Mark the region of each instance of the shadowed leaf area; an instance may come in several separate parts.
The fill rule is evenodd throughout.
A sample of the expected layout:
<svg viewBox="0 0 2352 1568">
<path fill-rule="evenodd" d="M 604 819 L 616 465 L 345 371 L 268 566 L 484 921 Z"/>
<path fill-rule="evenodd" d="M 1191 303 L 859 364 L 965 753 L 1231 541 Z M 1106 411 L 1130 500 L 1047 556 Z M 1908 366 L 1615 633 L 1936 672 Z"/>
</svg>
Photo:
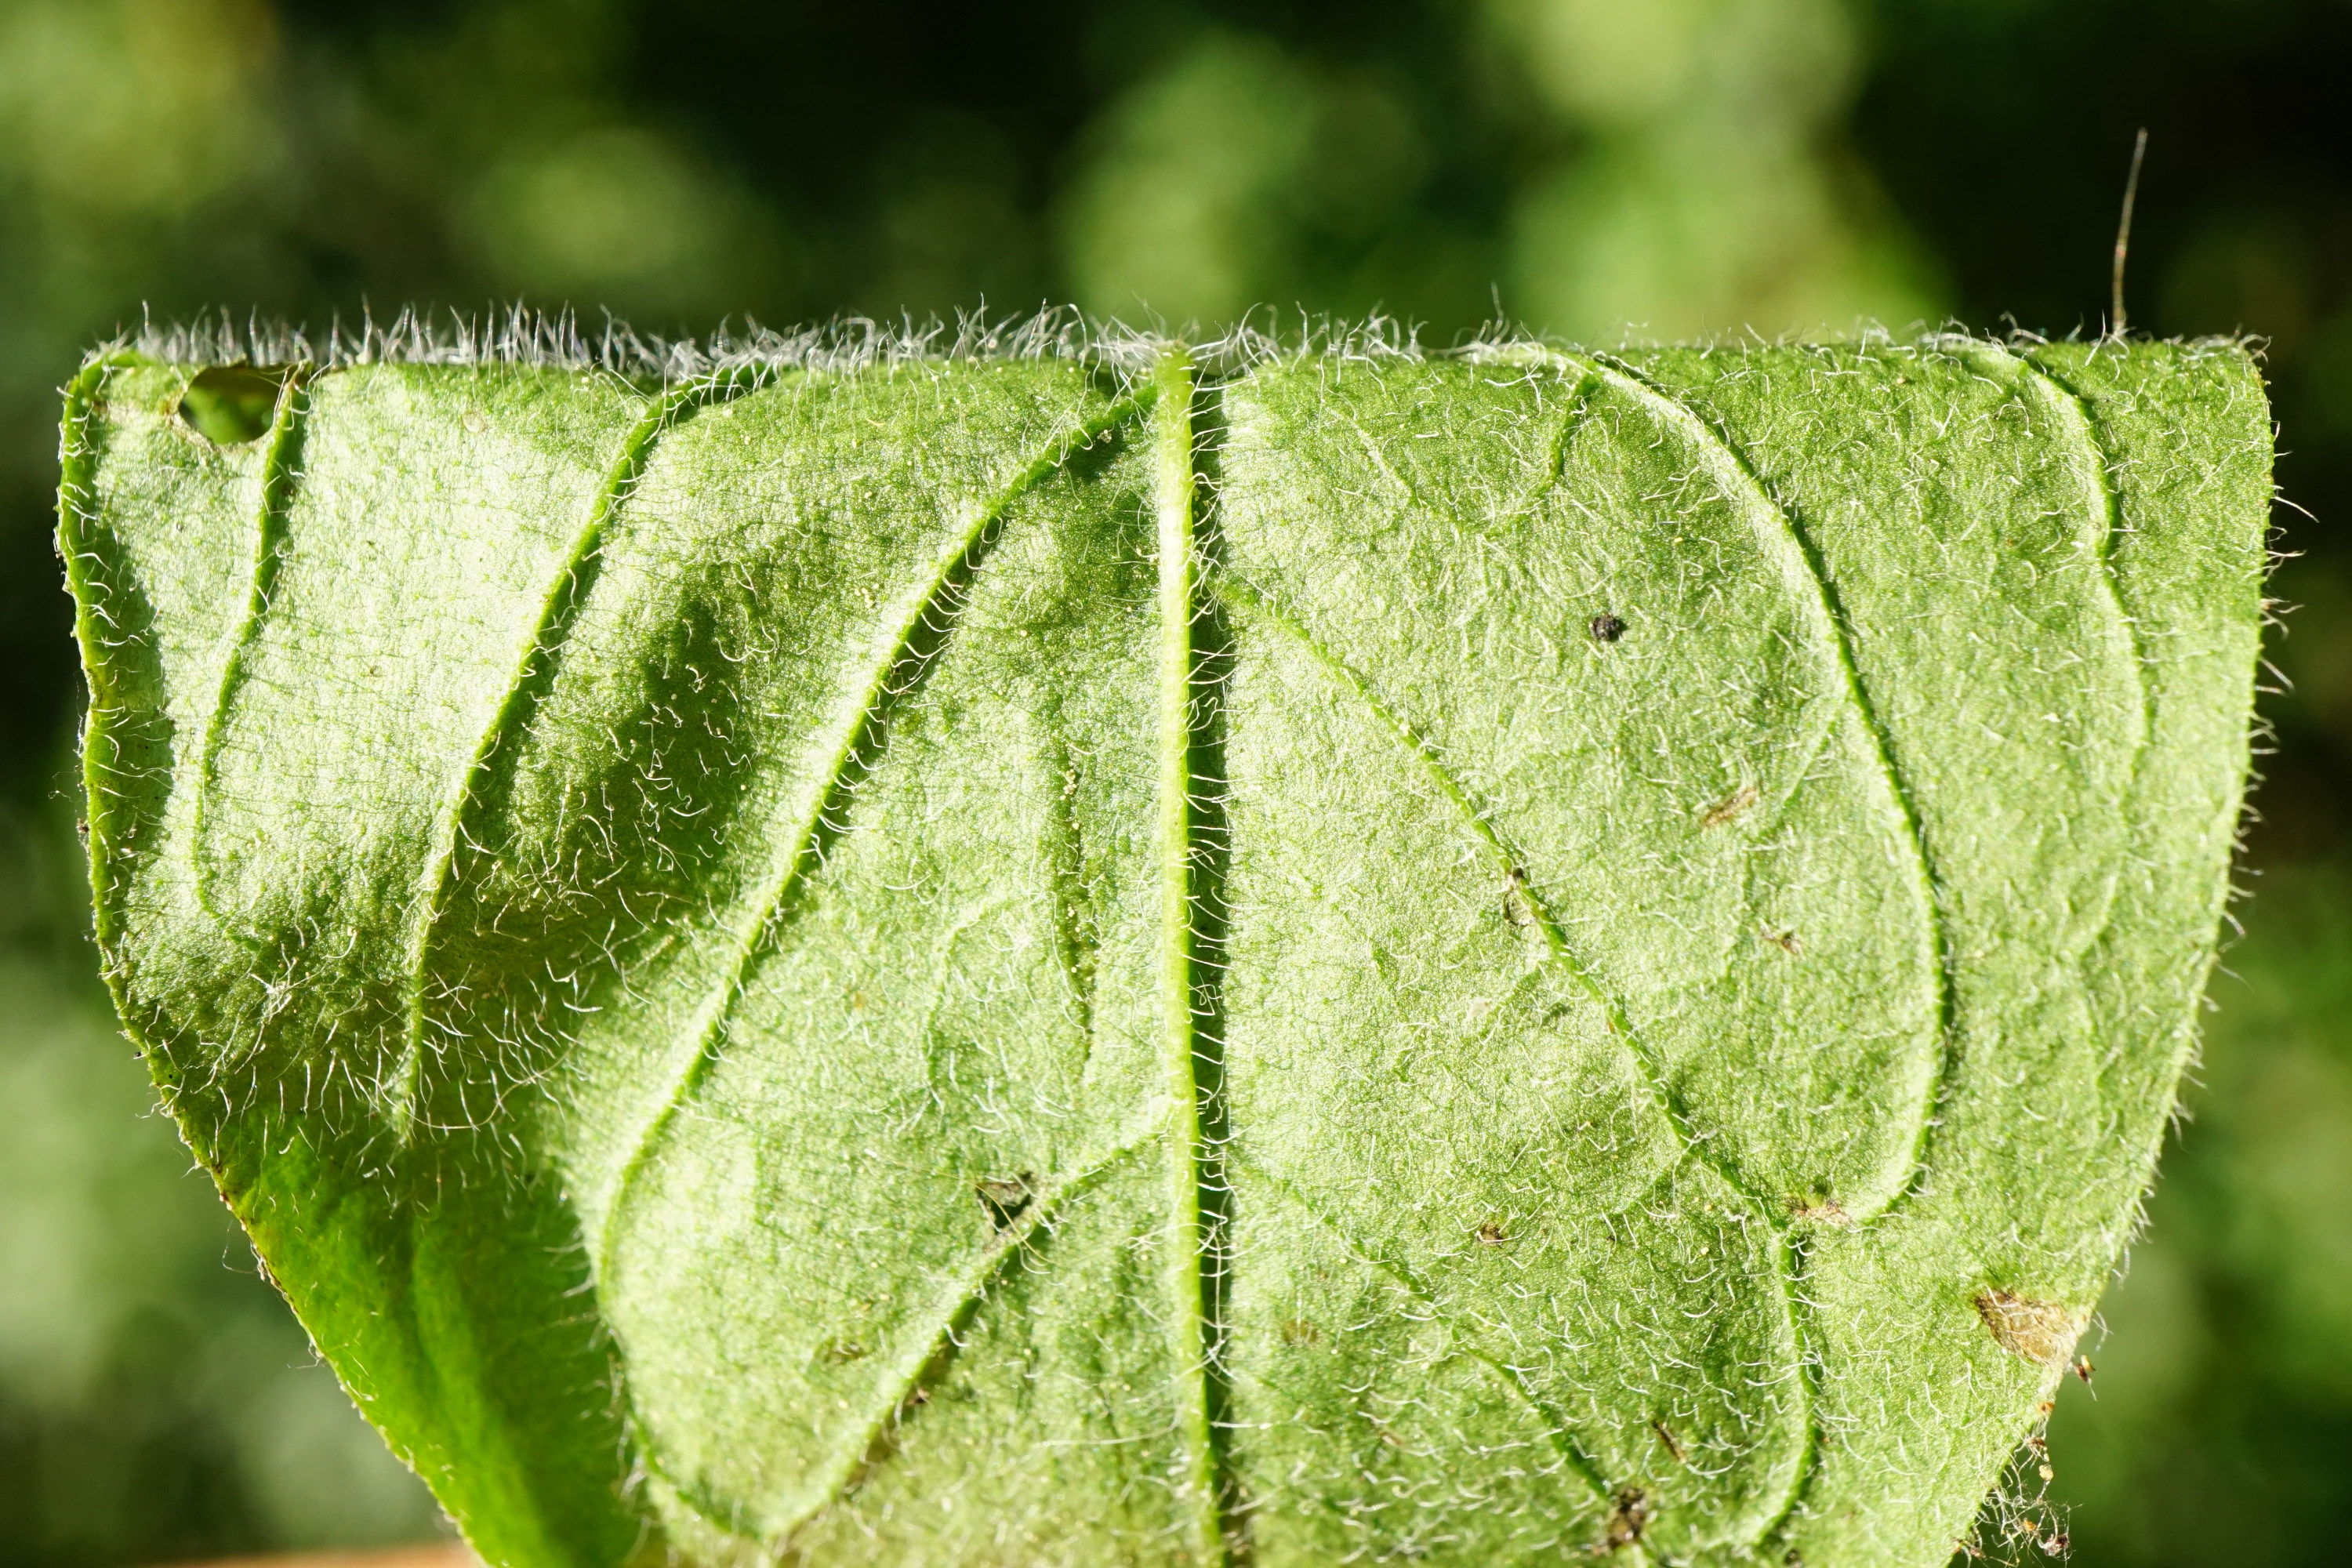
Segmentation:
<svg viewBox="0 0 2352 1568">
<path fill-rule="evenodd" d="M 602 1568 L 656 1552 L 824 1564 L 1512 1563 L 1939 1563 L 2049 1400 L 2127 1236 L 2193 1036 L 2244 778 L 2272 449 L 2261 382 L 2235 345 L 2019 345 L 1937 338 L 1909 346 L 1281 356 L 1222 367 L 1047 357 L 754 363 L 652 391 L 607 374 L 509 364 L 196 369 L 121 353 L 92 360 L 68 393 L 61 534 L 92 700 L 84 756 L 99 938 L 120 1010 L 180 1125 L 349 1391 L 494 1564 Z"/>
</svg>

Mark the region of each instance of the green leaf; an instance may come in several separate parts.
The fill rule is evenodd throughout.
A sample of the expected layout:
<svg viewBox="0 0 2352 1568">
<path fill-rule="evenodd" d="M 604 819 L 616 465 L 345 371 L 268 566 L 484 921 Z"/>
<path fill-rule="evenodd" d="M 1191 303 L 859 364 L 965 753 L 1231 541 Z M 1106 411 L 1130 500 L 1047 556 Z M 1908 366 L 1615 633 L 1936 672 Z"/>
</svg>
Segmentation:
<svg viewBox="0 0 2352 1568">
<path fill-rule="evenodd" d="M 2261 383 L 2236 346 L 1905 346 L 1276 357 L 1211 374 L 1174 350 L 1146 369 L 1076 357 L 740 364 L 654 391 L 597 371 L 374 362 L 230 377 L 121 353 L 94 359 L 68 390 L 60 531 L 92 696 L 85 752 L 99 935 L 121 1013 L 176 1119 L 345 1385 L 492 1562 L 513 1568 L 779 1554 L 810 1563 L 1544 1562 L 1590 1550 L 1661 1563 L 1939 1563 L 2048 1397 L 2129 1231 L 2194 1034 L 2245 774 L 2271 452 Z M 260 434 L 187 407 L 205 380 L 276 399 Z"/>
</svg>

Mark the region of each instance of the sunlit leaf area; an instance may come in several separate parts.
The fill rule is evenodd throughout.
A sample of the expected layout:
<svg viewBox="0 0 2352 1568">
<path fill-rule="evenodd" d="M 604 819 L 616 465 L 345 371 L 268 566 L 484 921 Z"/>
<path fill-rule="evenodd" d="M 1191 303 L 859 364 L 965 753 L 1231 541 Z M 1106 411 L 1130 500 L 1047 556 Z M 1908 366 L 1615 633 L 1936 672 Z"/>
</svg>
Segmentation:
<svg viewBox="0 0 2352 1568">
<path fill-rule="evenodd" d="M 2109 329 L 2116 220 L 2136 129 L 2150 133 L 2126 284 L 2135 332 L 2259 334 L 2280 424 L 2278 549 L 2259 786 L 2204 1048 L 2139 1241 L 2060 1398 L 2045 1456 L 2025 1453 L 1995 1514 L 2067 1538 L 2076 1564 L 2324 1563 L 2352 1523 L 2352 131 L 2333 105 L 2352 51 L 2352 13 L 2337 0 L 1394 0 L 1193 5 L 1058 0 L 1021 7 L 620 0 L 0 0 L 0 1563 L 85 1568 L 437 1538 L 432 1503 L 351 1409 L 165 1120 L 97 984 L 69 758 L 81 699 L 53 549 L 58 391 L 85 351 L 120 330 L 215 312 L 351 328 L 408 305 L 475 315 L 514 300 L 660 334 L 863 316 L 921 323 L 1064 303 L 1136 324 L 1297 332 L 1314 316 L 1388 316 L 1443 349 L 1501 316 L 1570 342 L 1970 329 L 2092 336 Z M 216 417 L 241 417 L 232 378 Z"/>
</svg>

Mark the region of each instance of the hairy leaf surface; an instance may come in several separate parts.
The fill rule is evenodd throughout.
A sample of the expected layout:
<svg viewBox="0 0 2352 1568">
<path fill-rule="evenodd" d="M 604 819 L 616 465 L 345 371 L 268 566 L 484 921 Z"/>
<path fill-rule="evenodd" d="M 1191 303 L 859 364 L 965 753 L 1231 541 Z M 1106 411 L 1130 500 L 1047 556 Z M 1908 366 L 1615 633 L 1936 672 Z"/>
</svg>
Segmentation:
<svg viewBox="0 0 2352 1568">
<path fill-rule="evenodd" d="M 2051 1391 L 2128 1232 L 2193 1035 L 2245 772 L 2271 448 L 2260 381 L 2234 346 L 2011 346 L 1941 339 L 1916 346 L 1271 359 L 1221 374 L 1048 358 L 742 364 L 667 387 L 530 365 L 372 363 L 237 373 L 277 404 L 258 440 L 220 446 L 183 408 L 196 367 L 102 356 L 68 390 L 60 531 L 92 695 L 85 752 L 99 935 L 124 1020 L 180 1124 L 352 1394 L 503 1568 L 598 1568 L 661 1554 L 826 1563 L 1549 1563 L 1589 1551 L 1662 1563 L 1937 1563 Z"/>
</svg>

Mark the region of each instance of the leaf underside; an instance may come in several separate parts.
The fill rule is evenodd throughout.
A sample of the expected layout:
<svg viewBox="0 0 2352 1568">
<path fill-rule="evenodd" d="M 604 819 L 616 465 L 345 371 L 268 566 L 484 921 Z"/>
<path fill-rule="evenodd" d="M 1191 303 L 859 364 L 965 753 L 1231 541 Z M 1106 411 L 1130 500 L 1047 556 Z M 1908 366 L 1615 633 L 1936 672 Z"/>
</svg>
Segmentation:
<svg viewBox="0 0 2352 1568">
<path fill-rule="evenodd" d="M 92 697 L 85 757 L 100 940 L 123 1017 L 181 1126 L 350 1392 L 496 1564 L 589 1568 L 660 1554 L 825 1563 L 1548 1563 L 1590 1549 L 1636 1562 L 1940 1563 L 2050 1390 L 2126 1239 L 2193 1035 L 2244 777 L 2271 449 L 2260 379 L 2235 346 L 1936 342 L 1419 360 L 1295 356 L 1212 377 L 1175 353 L 1144 374 L 1057 359 L 734 368 L 667 389 L 546 368 L 384 364 L 279 372 L 267 432 L 222 447 L 181 415 L 194 367 L 103 356 L 68 391 L 60 528 Z"/>
</svg>

